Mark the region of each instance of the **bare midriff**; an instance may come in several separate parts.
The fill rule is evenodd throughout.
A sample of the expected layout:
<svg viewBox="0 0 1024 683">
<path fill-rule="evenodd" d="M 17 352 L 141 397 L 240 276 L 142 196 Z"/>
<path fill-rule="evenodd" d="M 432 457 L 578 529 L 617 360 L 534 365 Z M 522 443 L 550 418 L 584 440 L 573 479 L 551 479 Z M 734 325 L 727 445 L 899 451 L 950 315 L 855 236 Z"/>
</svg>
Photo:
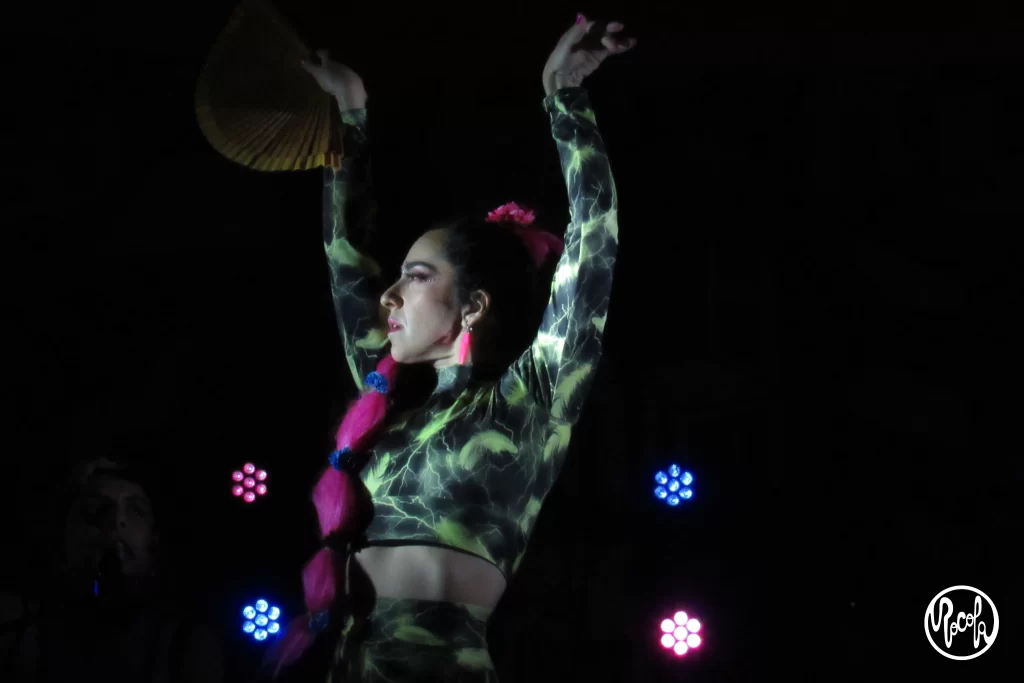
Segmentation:
<svg viewBox="0 0 1024 683">
<path fill-rule="evenodd" d="M 404 545 L 400 546 L 369 546 L 355 554 L 355 559 L 371 581 L 377 597 L 448 602 L 479 606 L 494 610 L 506 587 L 506 579 L 498 568 L 482 558 L 448 548 L 422 545 Z"/>
</svg>

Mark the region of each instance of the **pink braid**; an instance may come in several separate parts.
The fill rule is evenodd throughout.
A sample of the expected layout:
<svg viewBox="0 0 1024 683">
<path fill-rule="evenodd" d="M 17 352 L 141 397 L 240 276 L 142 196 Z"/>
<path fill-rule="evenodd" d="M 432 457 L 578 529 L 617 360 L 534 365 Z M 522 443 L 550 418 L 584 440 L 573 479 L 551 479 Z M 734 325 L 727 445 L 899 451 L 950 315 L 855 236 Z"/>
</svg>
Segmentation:
<svg viewBox="0 0 1024 683">
<path fill-rule="evenodd" d="M 343 542 L 360 532 L 368 522 L 373 509 L 368 493 L 357 476 L 365 460 L 365 450 L 384 423 L 388 407 L 387 393 L 397 374 L 399 365 L 389 354 L 380 361 L 375 372 L 366 377 L 369 390 L 351 405 L 336 434 L 336 451 L 331 454 L 331 466 L 325 469 L 311 494 L 317 511 L 322 538 L 331 536 Z M 337 596 L 336 589 L 342 568 L 336 566 L 334 551 L 327 546 L 316 553 L 303 570 L 304 598 L 307 614 L 295 618 L 270 656 L 275 678 L 284 667 L 296 661 L 313 644 L 317 633 L 324 625 Z"/>
</svg>

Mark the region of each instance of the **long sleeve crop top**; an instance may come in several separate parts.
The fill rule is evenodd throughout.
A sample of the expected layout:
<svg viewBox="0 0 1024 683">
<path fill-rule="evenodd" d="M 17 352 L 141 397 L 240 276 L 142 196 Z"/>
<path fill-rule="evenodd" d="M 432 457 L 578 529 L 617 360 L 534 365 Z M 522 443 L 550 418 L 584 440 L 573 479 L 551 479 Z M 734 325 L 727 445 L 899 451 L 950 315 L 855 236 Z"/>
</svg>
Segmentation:
<svg viewBox="0 0 1024 683">
<path fill-rule="evenodd" d="M 618 241 L 616 192 L 604 144 L 586 91 L 580 87 L 557 91 L 544 99 L 568 191 L 571 219 L 565 234 L 565 246 L 553 279 L 549 302 L 534 341 L 495 383 L 472 381 L 468 366 L 439 368 L 437 387 L 421 407 L 394 417 L 379 438 L 361 475 L 374 500 L 374 516 L 366 532 L 367 543 L 439 545 L 474 554 L 494 564 L 509 578 L 517 569 L 538 514 L 563 465 L 573 425 L 577 421 L 600 360 Z M 345 157 L 340 171 L 325 170 L 324 236 L 336 315 L 349 368 L 359 388 L 389 343 L 379 315 L 380 269 L 363 251 L 372 232 L 374 209 L 371 191 L 364 109 L 344 114 Z"/>
</svg>

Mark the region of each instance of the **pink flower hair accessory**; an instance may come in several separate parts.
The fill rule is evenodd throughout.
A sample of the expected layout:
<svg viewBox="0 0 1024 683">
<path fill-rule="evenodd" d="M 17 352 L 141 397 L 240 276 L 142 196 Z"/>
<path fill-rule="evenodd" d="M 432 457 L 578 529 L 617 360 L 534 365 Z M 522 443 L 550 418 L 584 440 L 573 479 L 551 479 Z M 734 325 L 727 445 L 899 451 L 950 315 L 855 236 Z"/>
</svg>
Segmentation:
<svg viewBox="0 0 1024 683">
<path fill-rule="evenodd" d="M 532 225 L 535 220 L 535 215 L 534 211 L 521 207 L 516 202 L 510 202 L 488 213 L 487 222 L 501 222 L 503 221 L 516 223 L 525 226 Z"/>
<path fill-rule="evenodd" d="M 532 226 L 536 217 L 534 211 L 520 206 L 514 202 L 510 202 L 488 213 L 486 221 L 491 222 L 509 224 L 512 230 L 520 237 L 530 253 L 533 260 L 538 268 L 542 267 L 550 254 L 554 253 L 560 256 L 564 247 L 563 241 L 554 235 Z"/>
</svg>

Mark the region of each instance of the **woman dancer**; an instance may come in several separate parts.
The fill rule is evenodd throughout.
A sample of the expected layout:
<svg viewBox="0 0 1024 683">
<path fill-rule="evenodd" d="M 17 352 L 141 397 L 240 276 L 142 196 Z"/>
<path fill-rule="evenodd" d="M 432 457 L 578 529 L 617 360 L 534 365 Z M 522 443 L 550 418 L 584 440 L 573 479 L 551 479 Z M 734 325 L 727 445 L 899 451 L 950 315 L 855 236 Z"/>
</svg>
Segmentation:
<svg viewBox="0 0 1024 683">
<path fill-rule="evenodd" d="M 568 443 L 599 361 L 618 241 L 616 192 L 605 149 L 583 82 L 607 57 L 630 49 L 635 41 L 621 38 L 623 24 L 590 22 L 581 15 L 554 48 L 543 70 L 544 100 L 568 189 L 571 215 L 564 242 L 532 226 L 534 213 L 510 203 L 481 218 L 456 219 L 433 227 L 411 245 L 398 280 L 388 288 L 379 281 L 379 267 L 361 251 L 372 232 L 374 214 L 367 151 L 365 91 L 357 74 L 320 52 L 320 63 L 304 66 L 337 101 L 342 112 L 345 158 L 340 172 L 325 171 L 325 244 L 337 316 L 349 367 L 362 393 L 346 414 L 336 436 L 337 445 L 313 493 L 324 544 L 303 573 L 307 614 L 293 622 L 275 655 L 278 668 L 296 660 L 324 629 L 337 641 L 329 681 L 497 681 L 485 642 L 486 621 L 520 562 L 536 517 L 562 466 Z M 436 372 L 432 394 L 411 406 L 401 398 L 402 377 L 414 363 Z M 538 282 L 548 260 L 558 256 L 554 276 Z"/>
</svg>

